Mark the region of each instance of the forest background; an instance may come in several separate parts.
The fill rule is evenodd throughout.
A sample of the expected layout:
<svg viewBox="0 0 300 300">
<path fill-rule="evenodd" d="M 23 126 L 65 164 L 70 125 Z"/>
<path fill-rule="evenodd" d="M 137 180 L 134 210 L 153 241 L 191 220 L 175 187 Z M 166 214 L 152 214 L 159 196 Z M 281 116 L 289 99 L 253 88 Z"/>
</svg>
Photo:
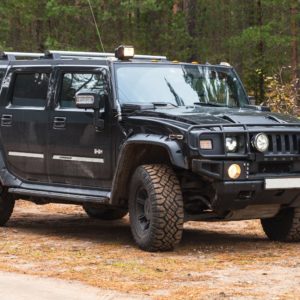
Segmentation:
<svg viewBox="0 0 300 300">
<path fill-rule="evenodd" d="M 90 10 L 89 1 L 94 10 L 95 18 L 99 28 L 105 52 L 111 52 L 120 44 L 134 45 L 137 53 L 167 55 L 171 60 L 207 62 L 214 64 L 224 61 L 228 62 L 236 68 L 246 86 L 248 93 L 256 98 L 257 104 L 268 104 L 274 110 L 295 114 L 299 114 L 300 97 L 299 68 L 300 26 L 300 0 L 0 0 L 0 50 L 29 51 L 43 51 L 47 49 L 64 50 L 103 51 Z"/>
</svg>

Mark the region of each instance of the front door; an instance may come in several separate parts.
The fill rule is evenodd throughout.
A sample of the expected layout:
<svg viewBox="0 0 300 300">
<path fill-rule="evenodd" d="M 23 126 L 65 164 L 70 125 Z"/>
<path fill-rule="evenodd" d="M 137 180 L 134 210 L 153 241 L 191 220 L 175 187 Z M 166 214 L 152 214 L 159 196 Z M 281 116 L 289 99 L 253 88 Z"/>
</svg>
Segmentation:
<svg viewBox="0 0 300 300">
<path fill-rule="evenodd" d="M 75 95 L 79 92 L 90 92 L 102 94 L 108 92 L 107 75 L 107 70 L 103 68 L 85 67 L 69 67 L 57 67 L 56 72 L 58 86 L 56 89 L 57 93 L 54 100 L 55 106 L 50 113 L 50 123 L 51 127 L 49 132 L 48 151 L 48 173 L 51 182 L 55 184 L 64 184 L 79 187 L 85 187 L 110 188 L 112 176 L 111 133 L 111 129 L 109 125 L 110 116 L 108 103 L 106 103 L 105 108 L 100 111 L 100 117 L 105 120 L 105 125 L 103 131 L 97 131 L 94 125 L 94 111 L 91 109 L 80 109 L 75 106 Z"/>
</svg>

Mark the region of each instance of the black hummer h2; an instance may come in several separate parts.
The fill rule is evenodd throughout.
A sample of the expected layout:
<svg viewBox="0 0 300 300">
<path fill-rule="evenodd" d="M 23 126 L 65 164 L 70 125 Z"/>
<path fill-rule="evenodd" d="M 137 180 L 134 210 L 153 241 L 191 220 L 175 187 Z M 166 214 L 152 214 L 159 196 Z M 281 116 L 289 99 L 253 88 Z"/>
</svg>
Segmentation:
<svg viewBox="0 0 300 300">
<path fill-rule="evenodd" d="M 172 249 L 181 239 L 184 220 L 208 221 L 260 219 L 265 232 L 270 239 L 281 241 L 298 241 L 300 237 L 300 122 L 295 118 L 270 112 L 267 108 L 251 105 L 241 82 L 233 68 L 226 64 L 206 65 L 172 62 L 163 57 L 135 55 L 132 47 L 119 47 L 115 54 L 49 51 L 45 54 L 19 53 L 1 53 L 0 70 L 1 93 L 0 97 L 1 139 L 0 170 L 1 189 L 0 208 L 0 224 L 5 225 L 13 210 L 15 200 L 20 198 L 43 204 L 51 202 L 81 204 L 89 216 L 101 219 L 110 220 L 122 218 L 129 210 L 132 235 L 141 249 L 152 251 Z"/>
</svg>

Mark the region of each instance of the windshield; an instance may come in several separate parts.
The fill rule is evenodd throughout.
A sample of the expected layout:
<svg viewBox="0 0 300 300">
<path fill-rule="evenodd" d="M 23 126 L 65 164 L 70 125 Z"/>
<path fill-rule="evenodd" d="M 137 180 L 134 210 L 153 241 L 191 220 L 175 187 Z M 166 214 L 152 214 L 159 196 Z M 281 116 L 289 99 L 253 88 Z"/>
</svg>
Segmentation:
<svg viewBox="0 0 300 300">
<path fill-rule="evenodd" d="M 212 66 L 186 65 L 124 64 L 116 64 L 116 71 L 118 98 L 121 104 L 128 103 L 164 103 L 176 106 L 205 105 L 235 107 L 242 106 L 248 103 L 247 97 L 240 81 L 237 77 L 234 71 L 230 68 Z"/>
</svg>

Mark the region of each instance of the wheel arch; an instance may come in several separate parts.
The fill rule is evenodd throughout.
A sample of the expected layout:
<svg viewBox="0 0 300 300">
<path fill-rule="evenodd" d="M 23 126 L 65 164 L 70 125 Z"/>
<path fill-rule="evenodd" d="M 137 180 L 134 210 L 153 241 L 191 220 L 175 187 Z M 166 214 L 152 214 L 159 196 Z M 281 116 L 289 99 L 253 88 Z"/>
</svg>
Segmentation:
<svg viewBox="0 0 300 300">
<path fill-rule="evenodd" d="M 120 152 L 113 182 L 110 203 L 111 205 L 120 206 L 127 206 L 128 202 L 129 186 L 130 180 L 135 170 L 139 165 L 156 163 L 169 164 L 174 167 L 185 169 L 188 169 L 187 159 L 182 150 L 178 142 L 174 140 L 170 140 L 167 136 L 161 136 L 145 134 L 139 134 L 128 139 L 123 145 Z"/>
</svg>

